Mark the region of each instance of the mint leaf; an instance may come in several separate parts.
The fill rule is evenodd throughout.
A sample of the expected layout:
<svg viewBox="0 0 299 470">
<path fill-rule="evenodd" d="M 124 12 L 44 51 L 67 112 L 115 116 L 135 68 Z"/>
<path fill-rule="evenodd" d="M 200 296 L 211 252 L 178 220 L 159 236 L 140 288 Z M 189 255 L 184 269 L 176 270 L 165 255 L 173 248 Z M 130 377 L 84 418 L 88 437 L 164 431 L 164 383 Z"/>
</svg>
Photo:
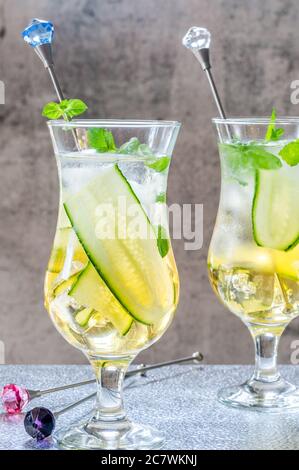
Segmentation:
<svg viewBox="0 0 299 470">
<path fill-rule="evenodd" d="M 282 167 L 282 164 L 279 158 L 273 154 L 267 151 L 263 148 L 258 146 L 250 145 L 244 152 L 244 160 L 248 159 L 247 160 L 247 166 L 256 169 L 263 169 L 272 170 L 277 169 Z"/>
<path fill-rule="evenodd" d="M 274 137 L 272 133 L 272 140 L 279 140 L 279 139 L 285 132 L 283 128 L 278 128 L 275 130 L 275 134 Z"/>
<path fill-rule="evenodd" d="M 108 149 L 109 149 L 109 152 L 114 152 L 116 151 L 116 147 L 113 134 L 111 131 L 107 131 L 106 129 L 105 137 Z"/>
<path fill-rule="evenodd" d="M 275 108 L 273 108 L 270 120 L 270 124 L 269 124 L 266 132 L 265 139 L 266 141 L 270 141 L 272 136 L 272 133 L 275 128 L 276 115 L 276 111 Z"/>
<path fill-rule="evenodd" d="M 266 150 L 261 146 L 254 144 L 220 144 L 220 148 L 225 157 L 226 161 L 231 169 L 231 170 L 236 171 L 243 169 L 267 169 L 271 170 L 279 168 L 283 165 L 282 164 L 279 158 Z"/>
<path fill-rule="evenodd" d="M 170 157 L 166 156 L 158 158 L 157 158 L 155 162 L 151 163 L 147 163 L 147 166 L 152 169 L 153 169 L 158 172 L 162 172 L 167 169 L 170 163 Z"/>
<path fill-rule="evenodd" d="M 266 142 L 272 141 L 276 141 L 284 134 L 284 130 L 285 129 L 279 128 L 276 129 L 275 125 L 276 119 L 276 110 L 277 109 L 273 108 L 270 120 L 270 123 L 267 129 L 267 131 L 265 137 Z"/>
<path fill-rule="evenodd" d="M 107 147 L 106 139 L 105 138 L 105 130 L 101 128 L 90 128 L 87 133 L 88 143 L 89 147 L 99 150 L 103 150 L 104 152 Z"/>
<path fill-rule="evenodd" d="M 43 108 L 42 112 L 42 116 L 46 117 L 49 119 L 58 119 L 63 115 L 63 111 L 58 103 L 54 102 L 48 102 Z"/>
<path fill-rule="evenodd" d="M 49 119 L 58 119 L 62 116 L 67 121 L 73 117 L 81 114 L 87 110 L 87 106 L 82 100 L 78 99 L 72 99 L 68 100 L 66 99 L 58 103 L 54 102 L 50 102 L 44 106 L 41 114 Z"/>
<path fill-rule="evenodd" d="M 65 99 L 66 100 L 63 100 L 59 103 L 55 103 L 62 109 L 60 110 L 65 110 L 68 106 L 68 104 L 69 100 Z"/>
<path fill-rule="evenodd" d="M 299 139 L 295 140 L 296 141 L 291 142 L 286 145 L 280 150 L 279 154 L 283 159 L 289 166 L 296 166 L 299 162 Z"/>
<path fill-rule="evenodd" d="M 71 118 L 81 114 L 85 112 L 88 108 L 87 106 L 82 100 L 78 99 L 71 99 L 67 100 L 63 100 L 60 104 L 60 108 L 61 106 L 63 110 L 64 108 L 64 114 L 69 118 Z"/>
<path fill-rule="evenodd" d="M 156 202 L 159 203 L 166 203 L 166 193 L 164 192 L 161 193 L 156 196 Z"/>
<path fill-rule="evenodd" d="M 89 147 L 95 149 L 100 153 L 109 152 L 113 153 L 116 151 L 116 147 L 114 139 L 112 132 L 107 130 L 103 128 L 90 128 L 87 132 L 87 138 Z"/>
<path fill-rule="evenodd" d="M 158 225 L 156 228 L 157 232 L 157 244 L 159 252 L 162 258 L 164 258 L 167 254 L 169 250 L 169 246 L 170 246 L 169 240 L 167 232 L 163 226 L 162 225 Z"/>
<path fill-rule="evenodd" d="M 112 132 L 102 128 L 93 128 L 88 130 L 87 136 L 89 147 L 95 149 L 99 152 L 111 152 L 126 155 L 133 155 L 145 157 L 154 157 L 156 161 L 146 162 L 145 163 L 148 167 L 158 172 L 162 172 L 167 169 L 170 163 L 170 157 L 166 156 L 157 158 L 153 152 L 147 144 L 142 144 L 137 137 L 133 137 L 118 148 L 116 146 Z"/>
<path fill-rule="evenodd" d="M 248 184 L 242 178 L 248 171 L 252 171 L 260 169 L 269 170 L 273 170 L 281 168 L 282 164 L 279 158 L 266 150 L 262 146 L 255 144 L 219 144 L 220 151 L 223 156 L 224 162 L 229 171 L 229 175 L 238 181 L 242 185 Z"/>
</svg>

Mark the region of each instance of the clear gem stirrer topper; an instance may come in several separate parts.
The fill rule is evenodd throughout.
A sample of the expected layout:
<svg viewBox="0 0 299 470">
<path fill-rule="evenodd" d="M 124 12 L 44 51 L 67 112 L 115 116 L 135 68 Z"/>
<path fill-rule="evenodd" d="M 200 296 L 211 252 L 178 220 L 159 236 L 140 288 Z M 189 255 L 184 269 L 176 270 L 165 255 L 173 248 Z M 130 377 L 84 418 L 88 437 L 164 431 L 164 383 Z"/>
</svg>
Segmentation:
<svg viewBox="0 0 299 470">
<path fill-rule="evenodd" d="M 221 118 L 226 119 L 226 117 L 214 79 L 211 71 L 211 67 L 209 53 L 209 49 L 211 41 L 211 35 L 209 31 L 205 28 L 193 26 L 188 31 L 182 40 L 182 44 L 193 53 L 201 65 L 207 76 L 217 108 Z M 227 133 L 230 138 L 230 132 L 227 125 Z"/>
</svg>

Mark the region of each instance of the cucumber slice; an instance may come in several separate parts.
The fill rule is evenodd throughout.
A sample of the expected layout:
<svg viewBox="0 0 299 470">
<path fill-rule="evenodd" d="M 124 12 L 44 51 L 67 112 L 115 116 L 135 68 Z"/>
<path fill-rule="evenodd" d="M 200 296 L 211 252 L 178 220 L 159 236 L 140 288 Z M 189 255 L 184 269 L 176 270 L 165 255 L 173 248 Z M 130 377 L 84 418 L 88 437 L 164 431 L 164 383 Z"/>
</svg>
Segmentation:
<svg viewBox="0 0 299 470">
<path fill-rule="evenodd" d="M 60 273 L 63 269 L 66 258 L 68 246 L 70 248 L 72 249 L 72 258 L 86 265 L 88 261 L 88 259 L 73 230 L 71 226 L 70 227 L 57 229 L 55 236 L 54 243 L 50 258 L 48 265 L 48 271 L 55 273 Z"/>
<path fill-rule="evenodd" d="M 73 286 L 69 292 L 69 295 L 73 297 L 80 305 L 96 310 L 104 315 L 108 319 L 109 319 L 121 335 L 125 335 L 129 330 L 132 324 L 133 319 L 113 295 L 91 263 L 89 263 L 82 273 L 78 277 L 77 281 Z"/>
<path fill-rule="evenodd" d="M 79 275 L 79 273 L 73 275 L 66 280 L 63 280 L 55 287 L 53 292 L 56 298 L 59 294 L 60 295 L 71 288 L 75 283 Z"/>
<path fill-rule="evenodd" d="M 117 166 L 113 165 L 103 170 L 86 186 L 78 193 L 67 199 L 64 205 L 69 218 L 76 233 L 91 262 L 114 295 L 130 314 L 138 321 L 145 324 L 153 324 L 173 307 L 174 289 L 166 258 L 162 258 L 158 250 L 156 234 L 133 190 Z M 136 219 L 147 230 L 147 237 L 141 238 L 130 235 L 130 231 L 135 236 L 136 230 L 132 225 Z M 114 229 L 115 237 L 103 237 L 99 232 L 99 224 L 103 223 L 104 218 L 108 227 Z M 123 235 L 124 221 L 127 232 Z M 110 210 L 106 210 L 103 217 L 103 212 L 107 205 Z M 122 236 L 118 236 L 118 230 L 122 231 Z"/>
<path fill-rule="evenodd" d="M 90 318 L 93 312 L 93 309 L 91 308 L 84 308 L 84 309 L 77 313 L 75 317 L 76 322 L 82 327 L 84 327 L 87 325 Z"/>
<path fill-rule="evenodd" d="M 256 174 L 255 189 L 252 211 L 253 237 L 257 245 L 282 251 L 288 251 L 299 243 L 299 188 L 297 175 L 289 169 L 285 168 L 284 169 L 271 171 L 267 170 L 258 170 Z"/>
<path fill-rule="evenodd" d="M 65 259 L 67 246 L 70 235 L 72 228 L 63 228 L 57 230 L 54 241 L 54 245 L 51 254 L 48 265 L 48 271 L 55 273 L 60 273 L 63 267 Z"/>
</svg>

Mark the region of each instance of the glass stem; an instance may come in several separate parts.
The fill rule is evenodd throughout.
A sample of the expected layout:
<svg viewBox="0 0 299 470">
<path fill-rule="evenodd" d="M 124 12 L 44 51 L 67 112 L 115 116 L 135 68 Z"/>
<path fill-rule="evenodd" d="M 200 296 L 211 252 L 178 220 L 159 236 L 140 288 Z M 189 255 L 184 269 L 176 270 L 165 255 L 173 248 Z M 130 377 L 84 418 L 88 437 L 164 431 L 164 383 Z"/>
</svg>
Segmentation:
<svg viewBox="0 0 299 470">
<path fill-rule="evenodd" d="M 268 382 L 274 382 L 280 379 L 280 375 L 277 369 L 277 351 L 280 338 L 281 334 L 278 335 L 271 332 L 259 334 L 257 336 L 253 335 L 255 346 L 255 368 L 254 373 L 252 379 L 259 381 Z"/>
<path fill-rule="evenodd" d="M 117 424 L 128 423 L 124 409 L 123 402 L 123 385 L 125 374 L 130 363 L 133 359 L 133 357 L 127 357 L 116 360 L 103 360 L 89 358 L 96 375 L 97 385 L 97 396 L 95 413 L 88 426 L 92 426 L 105 427 L 105 423 Z"/>
</svg>

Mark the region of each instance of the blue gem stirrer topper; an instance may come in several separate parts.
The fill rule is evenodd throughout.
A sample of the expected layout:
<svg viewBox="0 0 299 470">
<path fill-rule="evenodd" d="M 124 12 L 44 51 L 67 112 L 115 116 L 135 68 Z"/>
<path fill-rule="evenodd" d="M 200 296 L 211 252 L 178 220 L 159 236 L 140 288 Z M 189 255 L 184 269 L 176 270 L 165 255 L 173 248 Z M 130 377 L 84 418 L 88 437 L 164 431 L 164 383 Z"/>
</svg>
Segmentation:
<svg viewBox="0 0 299 470">
<path fill-rule="evenodd" d="M 22 33 L 24 39 L 30 46 L 34 47 L 39 46 L 43 44 L 51 44 L 53 39 L 54 31 L 54 27 L 52 23 L 48 21 L 37 19 L 36 18 L 31 20 L 31 22 L 25 29 Z"/>
<path fill-rule="evenodd" d="M 29 44 L 34 50 L 37 54 L 43 63 L 43 64 L 48 71 L 58 97 L 59 101 L 64 100 L 64 96 L 58 80 L 55 73 L 54 68 L 54 64 L 52 54 L 52 46 L 51 46 L 54 34 L 54 25 L 49 21 L 37 19 L 33 19 L 30 23 L 24 30 L 21 34 L 25 42 Z"/>
</svg>

